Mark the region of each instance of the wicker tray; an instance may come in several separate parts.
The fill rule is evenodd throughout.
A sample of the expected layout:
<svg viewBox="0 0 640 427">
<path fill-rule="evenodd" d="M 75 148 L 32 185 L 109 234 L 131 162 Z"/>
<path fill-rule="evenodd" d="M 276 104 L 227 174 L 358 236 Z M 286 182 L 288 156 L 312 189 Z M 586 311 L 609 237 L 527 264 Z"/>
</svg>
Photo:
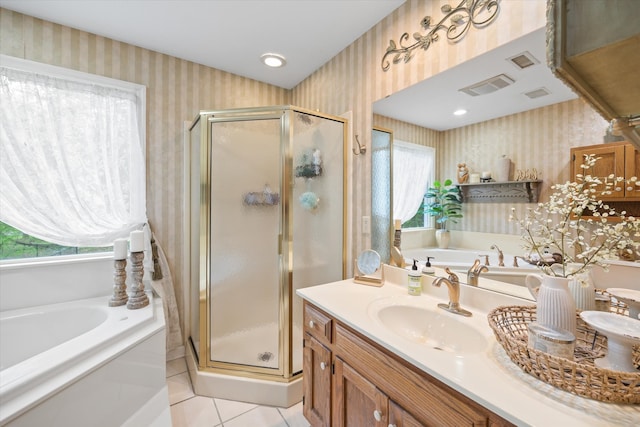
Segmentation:
<svg viewBox="0 0 640 427">
<path fill-rule="evenodd" d="M 574 360 L 556 357 L 540 351 L 528 348 L 528 333 L 527 324 L 536 321 L 535 307 L 525 306 L 501 306 L 489 313 L 488 320 L 497 340 L 501 344 L 509 358 L 525 372 L 553 386 L 580 396 L 604 402 L 640 404 L 640 373 L 621 372 L 600 368 L 594 365 L 594 360 L 606 355 L 607 349 L 606 337 L 596 332 L 577 315 L 577 328 Z M 626 311 L 624 304 L 612 300 L 611 311 L 623 315 Z M 640 346 L 635 346 L 634 351 L 634 361 L 636 368 L 640 363 Z"/>
</svg>

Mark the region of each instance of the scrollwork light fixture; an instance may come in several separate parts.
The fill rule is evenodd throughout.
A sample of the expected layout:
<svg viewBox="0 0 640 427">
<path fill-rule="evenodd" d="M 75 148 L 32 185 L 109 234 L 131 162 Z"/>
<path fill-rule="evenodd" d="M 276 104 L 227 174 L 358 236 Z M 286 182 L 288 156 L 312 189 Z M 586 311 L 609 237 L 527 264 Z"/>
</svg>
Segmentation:
<svg viewBox="0 0 640 427">
<path fill-rule="evenodd" d="M 404 45 L 409 39 L 409 33 L 403 33 L 397 44 L 391 39 L 382 60 L 381 64 L 383 71 L 387 71 L 392 63 L 407 62 L 412 58 L 414 50 L 421 48 L 426 51 L 432 43 L 439 40 L 439 31 L 446 31 L 447 39 L 455 43 L 461 40 L 472 24 L 475 28 L 480 28 L 490 24 L 498 14 L 500 7 L 499 0 L 462 0 L 455 8 L 447 4 L 442 6 L 441 10 L 445 15 L 435 26 L 431 26 L 431 16 L 426 16 L 420 23 L 421 27 L 428 32 L 423 35 L 418 32 L 413 33 L 414 43 L 408 46 Z M 444 24 L 450 19 L 450 24 Z M 389 56 L 393 57 L 390 62 Z"/>
</svg>

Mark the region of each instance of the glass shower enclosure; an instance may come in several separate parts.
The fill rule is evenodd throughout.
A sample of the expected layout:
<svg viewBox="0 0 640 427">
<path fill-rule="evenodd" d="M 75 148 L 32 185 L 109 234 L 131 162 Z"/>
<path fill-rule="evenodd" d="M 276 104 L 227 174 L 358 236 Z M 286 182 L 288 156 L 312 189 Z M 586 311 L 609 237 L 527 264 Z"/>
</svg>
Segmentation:
<svg viewBox="0 0 640 427">
<path fill-rule="evenodd" d="M 287 382 L 302 373 L 302 300 L 294 293 L 297 289 L 343 279 L 346 273 L 345 191 L 346 187 L 345 119 L 289 106 L 267 107 L 200 112 L 189 129 L 191 230 L 190 337 L 199 370 Z"/>
</svg>

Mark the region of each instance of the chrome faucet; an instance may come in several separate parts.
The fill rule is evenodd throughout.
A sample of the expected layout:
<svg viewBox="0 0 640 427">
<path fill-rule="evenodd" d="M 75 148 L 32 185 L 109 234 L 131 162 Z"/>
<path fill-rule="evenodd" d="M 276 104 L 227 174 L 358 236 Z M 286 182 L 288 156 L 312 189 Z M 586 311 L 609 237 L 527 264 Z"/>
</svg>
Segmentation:
<svg viewBox="0 0 640 427">
<path fill-rule="evenodd" d="M 478 286 L 478 279 L 481 273 L 489 271 L 488 267 L 484 265 L 481 265 L 480 260 L 476 259 L 474 263 L 467 272 L 467 284 L 474 286 Z"/>
<path fill-rule="evenodd" d="M 439 303 L 438 307 L 450 312 L 468 317 L 472 316 L 472 313 L 461 308 L 459 304 L 460 290 L 460 285 L 458 276 L 451 271 L 447 266 L 445 270 L 449 276 L 448 278 L 442 277 L 438 277 L 432 282 L 433 286 L 440 287 L 443 282 L 447 285 L 449 297 L 449 304 Z"/>
<path fill-rule="evenodd" d="M 503 253 L 497 245 L 493 244 L 490 248 L 490 249 L 495 250 L 497 250 L 498 254 L 498 262 L 499 260 L 498 266 L 502 267 L 506 266 L 504 264 L 504 255 Z"/>
</svg>

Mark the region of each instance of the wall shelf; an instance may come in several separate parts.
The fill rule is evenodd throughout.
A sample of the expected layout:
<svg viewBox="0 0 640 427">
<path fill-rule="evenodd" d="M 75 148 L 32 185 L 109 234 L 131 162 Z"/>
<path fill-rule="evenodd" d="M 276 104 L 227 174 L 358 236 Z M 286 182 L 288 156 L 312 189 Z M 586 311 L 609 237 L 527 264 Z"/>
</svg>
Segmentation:
<svg viewBox="0 0 640 427">
<path fill-rule="evenodd" d="M 540 191 L 542 180 L 525 180 L 521 181 L 493 182 L 471 184 L 457 184 L 461 191 L 462 199 L 464 203 L 537 203 Z"/>
</svg>

